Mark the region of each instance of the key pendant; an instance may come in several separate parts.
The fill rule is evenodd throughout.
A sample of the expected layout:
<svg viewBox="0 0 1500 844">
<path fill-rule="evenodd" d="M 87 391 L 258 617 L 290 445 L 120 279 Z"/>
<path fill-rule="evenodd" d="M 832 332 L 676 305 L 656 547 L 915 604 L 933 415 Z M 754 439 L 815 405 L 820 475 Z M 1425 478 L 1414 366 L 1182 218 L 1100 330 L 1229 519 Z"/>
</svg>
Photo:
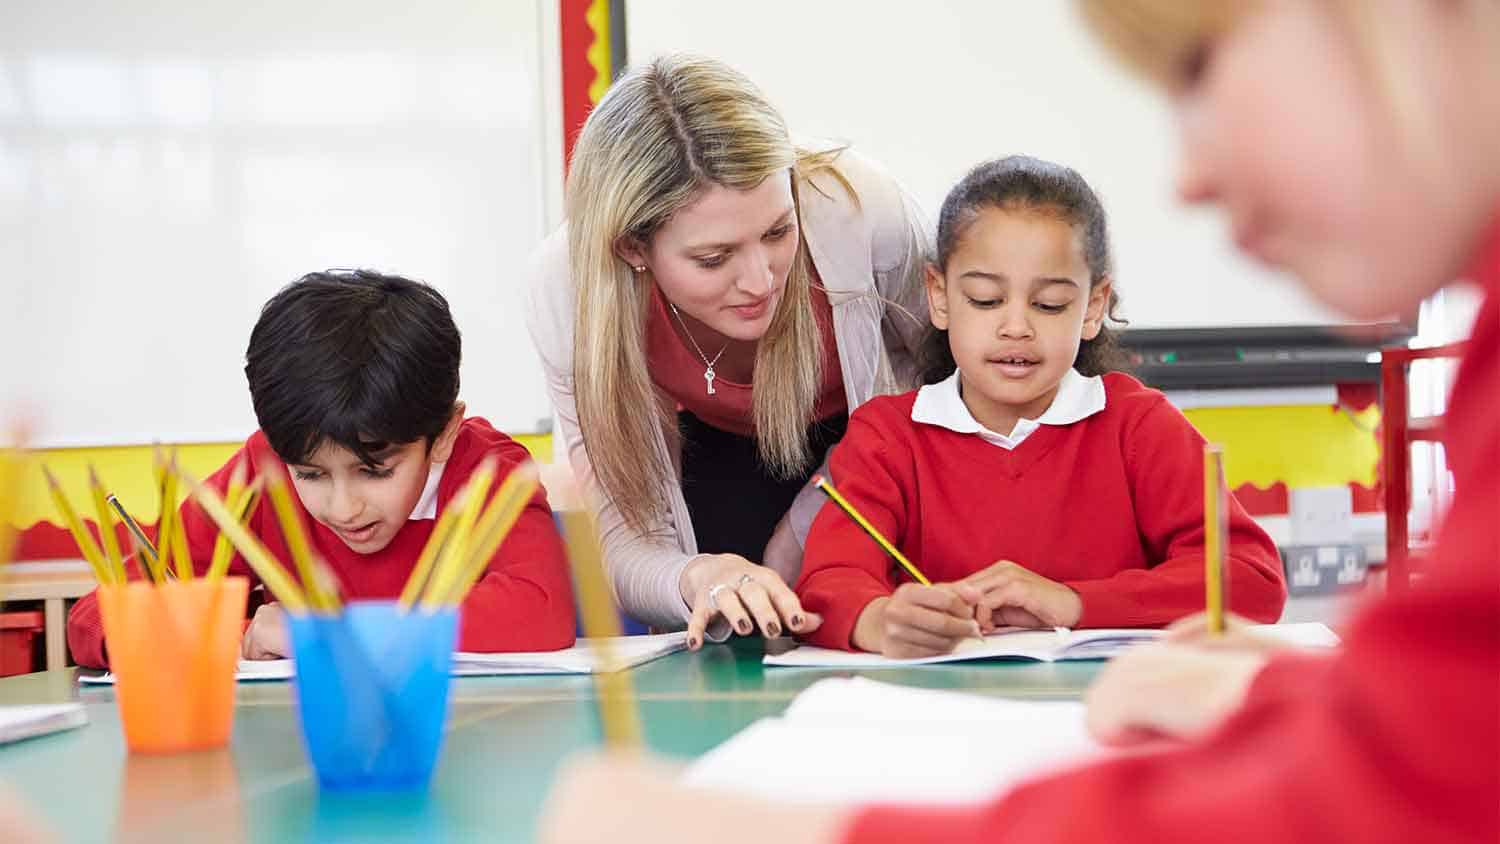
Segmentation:
<svg viewBox="0 0 1500 844">
<path fill-rule="evenodd" d="M 706 381 L 708 395 L 715 395 L 716 393 L 714 386 L 714 382 L 716 375 L 712 366 L 709 366 L 704 373 L 704 377 Z"/>
</svg>

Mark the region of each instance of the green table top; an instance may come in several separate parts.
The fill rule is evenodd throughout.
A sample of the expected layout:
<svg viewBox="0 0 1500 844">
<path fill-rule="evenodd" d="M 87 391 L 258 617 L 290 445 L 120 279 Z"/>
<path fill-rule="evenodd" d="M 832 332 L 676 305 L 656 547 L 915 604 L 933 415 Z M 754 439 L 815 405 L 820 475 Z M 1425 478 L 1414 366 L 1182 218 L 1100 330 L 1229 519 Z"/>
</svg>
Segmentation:
<svg viewBox="0 0 1500 844">
<path fill-rule="evenodd" d="M 560 763 L 571 754 L 597 745 L 599 733 L 591 680 L 587 676 L 455 678 L 444 745 L 430 792 L 421 795 L 321 796 L 303 750 L 290 683 L 241 683 L 231 746 L 223 751 L 167 756 L 130 755 L 126 751 L 112 691 L 106 687 L 77 687 L 74 669 L 0 679 L 0 704 L 41 703 L 78 699 L 86 704 L 90 723 L 83 728 L 0 747 L 0 778 L 68 841 L 531 841 L 539 808 Z M 781 712 L 798 692 L 820 678 L 858 673 L 892 683 L 1032 699 L 1076 699 L 1102 663 L 1039 664 L 1004 662 L 969 663 L 870 671 L 763 668 L 757 639 L 662 658 L 632 671 L 648 745 L 657 753 L 688 759 L 706 752 L 754 720 Z"/>
</svg>

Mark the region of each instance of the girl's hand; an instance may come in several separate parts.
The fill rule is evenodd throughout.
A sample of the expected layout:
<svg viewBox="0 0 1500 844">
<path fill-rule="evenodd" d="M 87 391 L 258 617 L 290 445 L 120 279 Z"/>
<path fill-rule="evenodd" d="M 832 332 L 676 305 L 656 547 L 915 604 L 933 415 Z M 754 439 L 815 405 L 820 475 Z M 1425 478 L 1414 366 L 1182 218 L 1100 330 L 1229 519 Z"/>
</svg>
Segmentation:
<svg viewBox="0 0 1500 844">
<path fill-rule="evenodd" d="M 950 653 L 963 640 L 980 636 L 980 627 L 974 619 L 974 607 L 980 596 L 976 589 L 961 583 L 926 586 L 907 582 L 901 586 L 889 597 L 877 598 L 869 603 L 858 618 L 851 638 L 855 647 L 898 659 L 927 657 Z"/>
<path fill-rule="evenodd" d="M 835 841 L 843 818 L 838 810 L 816 807 L 774 806 L 727 794 L 689 789 L 679 784 L 677 770 L 645 758 L 622 753 L 587 757 L 566 764 L 545 803 L 538 828 L 538 839 L 546 844 L 594 844 L 603 840 L 616 844 L 692 844 L 710 840 L 720 844 L 812 844 Z"/>
<path fill-rule="evenodd" d="M 277 603 L 268 603 L 258 607 L 250 625 L 242 639 L 242 658 L 250 660 L 262 660 L 284 658 L 292 653 L 284 614 Z"/>
<path fill-rule="evenodd" d="M 1074 627 L 1082 616 L 1082 601 L 1077 593 L 1065 585 L 1041 576 L 1011 561 L 1002 560 L 960 581 L 980 590 L 981 597 L 975 609 L 975 616 L 984 634 L 1005 626 L 1030 627 Z"/>
<path fill-rule="evenodd" d="M 767 637 L 778 637 L 789 631 L 796 634 L 812 633 L 822 622 L 821 616 L 804 611 L 797 596 L 777 573 L 735 554 L 703 555 L 691 562 L 683 573 L 680 586 L 692 609 L 687 631 L 688 648 L 693 651 L 701 647 L 706 627 L 717 617 L 723 616 L 737 634 L 748 635 L 758 629 Z"/>
<path fill-rule="evenodd" d="M 1240 707 L 1253 680 L 1268 658 L 1262 653 L 1241 650 L 1211 649 L 1189 644 L 1159 643 L 1132 648 L 1109 662 L 1085 694 L 1089 730 L 1102 742 L 1121 745 L 1162 737 L 1189 739 L 1213 731 Z"/>
</svg>

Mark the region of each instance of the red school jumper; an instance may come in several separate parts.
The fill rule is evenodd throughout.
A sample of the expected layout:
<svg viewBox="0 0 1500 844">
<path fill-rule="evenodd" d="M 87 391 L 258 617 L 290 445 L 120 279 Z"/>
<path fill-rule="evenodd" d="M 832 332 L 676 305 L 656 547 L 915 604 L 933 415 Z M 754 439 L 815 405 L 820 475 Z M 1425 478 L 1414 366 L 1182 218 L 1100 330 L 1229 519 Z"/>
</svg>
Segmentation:
<svg viewBox="0 0 1500 844">
<path fill-rule="evenodd" d="M 461 650 L 485 652 L 555 650 L 574 644 L 575 616 L 565 552 L 543 490 L 539 489 L 461 606 L 458 645 Z M 333 531 L 312 519 L 294 493 L 292 497 L 314 550 L 336 574 L 345 600 L 397 598 L 436 522 L 432 519 L 408 520 L 385 548 L 369 556 L 352 551 Z M 439 482 L 436 509 L 441 512 L 488 454 L 499 457 L 495 490 L 508 472 L 530 458 L 525 448 L 478 417 L 465 418 Z M 77 664 L 89 667 L 108 667 L 104 636 L 96 595 L 92 593 L 75 603 L 67 621 L 68 644 Z M 196 572 L 205 572 L 219 531 L 191 498 L 180 509 Z M 262 501 L 248 527 L 279 560 L 292 559 L 270 503 Z M 276 459 L 263 433 L 257 431 L 235 455 L 205 482 L 224 494 L 233 466 L 247 454 Z M 228 571 L 249 578 L 252 589 L 261 583 L 237 553 Z M 255 460 L 249 461 L 249 480 L 255 477 Z M 132 564 L 131 576 L 140 575 Z"/>
<path fill-rule="evenodd" d="M 835 450 L 829 467 L 838 490 L 935 583 L 956 581 L 1004 559 L 1075 589 L 1084 604 L 1078 627 L 1161 626 L 1204 607 L 1202 437 L 1161 393 L 1120 372 L 1104 375 L 1105 409 L 1069 425 L 1041 425 L 1011 451 L 977 437 L 911 419 L 916 392 L 873 399 L 853 413 L 844 441 Z M 837 507 L 824 505 L 811 528 L 797 592 L 805 608 L 823 615 L 824 623 L 808 640 L 824 647 L 852 649 L 851 636 L 858 616 L 874 598 L 890 595 L 906 577 L 868 536 Z M 1232 609 L 1259 622 L 1278 620 L 1287 594 L 1275 544 L 1230 496 L 1228 575 Z"/>
<path fill-rule="evenodd" d="M 1180 842 L 1500 842 L 1500 474 L 1500 232 L 1497 227 L 1478 271 L 1488 292 L 1447 411 L 1446 444 L 1457 487 L 1427 578 L 1400 594 L 1379 599 L 1359 614 L 1345 632 L 1343 651 L 1335 656 L 1283 656 L 1257 674 L 1241 710 L 1208 739 L 1163 753 L 1106 762 L 1022 786 L 990 805 L 957 809 L 869 808 L 845 830 L 845 842 L 1147 842 L 1157 844 Z"/>
</svg>

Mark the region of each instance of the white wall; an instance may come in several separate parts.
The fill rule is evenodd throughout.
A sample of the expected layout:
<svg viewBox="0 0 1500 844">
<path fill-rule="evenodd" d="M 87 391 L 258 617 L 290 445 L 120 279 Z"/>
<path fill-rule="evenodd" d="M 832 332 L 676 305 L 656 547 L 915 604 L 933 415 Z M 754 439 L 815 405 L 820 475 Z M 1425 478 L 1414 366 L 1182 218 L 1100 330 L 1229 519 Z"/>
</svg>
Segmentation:
<svg viewBox="0 0 1500 844">
<path fill-rule="evenodd" d="M 992 0 L 943 0 L 915 3 L 850 0 L 759 0 L 753 3 L 722 3 L 693 0 L 627 0 L 629 59 L 638 63 L 667 50 L 686 50 L 720 57 L 750 76 L 782 110 L 795 132 L 848 141 L 877 158 L 916 195 L 934 222 L 944 195 L 969 167 L 985 159 L 1022 152 L 1076 167 L 1100 193 L 1110 213 L 1124 314 L 1138 327 L 1327 323 L 1335 319 L 1284 280 L 1237 257 L 1217 214 L 1180 209 L 1172 197 L 1174 137 L 1169 111 L 1156 93 L 1121 73 L 1095 45 L 1067 1 L 999 2 Z"/>
<path fill-rule="evenodd" d="M 543 148 L 542 68 L 555 59 L 540 52 L 547 1 L 434 0 L 417 4 L 392 0 L 192 0 L 6 0 L 0 7 L 0 405 L 24 403 L 41 409 L 41 444 L 64 445 L 238 439 L 255 427 L 242 374 L 244 347 L 261 303 L 279 287 L 308 270 L 366 265 L 432 282 L 449 297 L 465 340 L 464 398 L 503 429 L 526 432 L 545 424 L 551 413 L 514 294 L 517 269 L 545 230 L 546 182 L 559 174 Z"/>
</svg>

